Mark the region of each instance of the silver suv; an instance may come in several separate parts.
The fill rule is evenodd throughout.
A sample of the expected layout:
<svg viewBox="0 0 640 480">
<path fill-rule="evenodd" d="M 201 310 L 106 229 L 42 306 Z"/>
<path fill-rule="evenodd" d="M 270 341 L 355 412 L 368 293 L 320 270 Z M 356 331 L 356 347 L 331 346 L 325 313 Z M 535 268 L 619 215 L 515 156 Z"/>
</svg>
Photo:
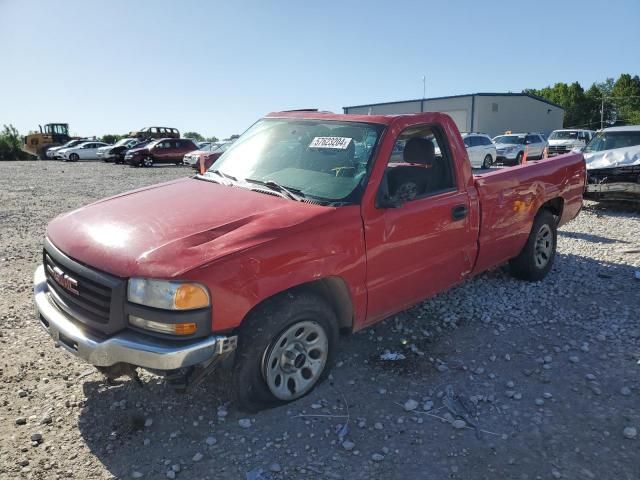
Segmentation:
<svg viewBox="0 0 640 480">
<path fill-rule="evenodd" d="M 526 149 L 528 159 L 543 159 L 544 151 L 548 143 L 541 134 L 535 133 L 511 133 L 494 137 L 492 141 L 496 144 L 497 152 L 497 159 L 505 164 L 509 164 L 518 165 L 522 163 Z"/>
</svg>

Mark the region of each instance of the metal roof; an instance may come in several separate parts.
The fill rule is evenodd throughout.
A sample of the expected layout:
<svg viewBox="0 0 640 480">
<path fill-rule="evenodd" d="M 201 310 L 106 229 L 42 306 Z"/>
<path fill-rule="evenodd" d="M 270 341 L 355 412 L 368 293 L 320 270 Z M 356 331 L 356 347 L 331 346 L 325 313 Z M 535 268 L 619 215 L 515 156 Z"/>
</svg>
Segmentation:
<svg viewBox="0 0 640 480">
<path fill-rule="evenodd" d="M 563 107 L 546 99 L 529 93 L 488 93 L 476 93 L 468 94 L 426 98 L 421 98 L 410 100 L 393 101 L 349 106 L 343 107 L 343 109 L 358 108 L 380 106 L 385 105 L 409 103 L 425 101 L 442 100 L 478 96 L 509 96 L 528 97 L 564 110 Z"/>
<path fill-rule="evenodd" d="M 632 125 L 628 126 L 610 127 L 603 129 L 603 131 L 608 132 L 614 132 L 635 131 L 640 131 L 640 125 Z"/>
</svg>

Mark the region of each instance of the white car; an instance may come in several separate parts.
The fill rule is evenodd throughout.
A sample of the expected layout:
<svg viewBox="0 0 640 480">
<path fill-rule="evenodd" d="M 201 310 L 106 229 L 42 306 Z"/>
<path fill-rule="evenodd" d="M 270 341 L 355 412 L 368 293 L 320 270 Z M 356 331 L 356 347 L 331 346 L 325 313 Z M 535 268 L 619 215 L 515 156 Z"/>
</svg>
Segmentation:
<svg viewBox="0 0 640 480">
<path fill-rule="evenodd" d="M 593 137 L 595 132 L 590 130 L 574 129 L 562 129 L 553 131 L 548 138 L 547 155 L 549 157 L 570 152 L 577 149 L 582 149 Z"/>
<path fill-rule="evenodd" d="M 492 138 L 497 150 L 497 158 L 505 164 L 519 165 L 523 162 L 525 151 L 528 159 L 542 159 L 544 156 L 544 151 L 547 145 L 547 141 L 539 133 L 510 133 Z"/>
<path fill-rule="evenodd" d="M 597 132 L 595 136 L 582 151 L 586 164 L 588 181 L 585 194 L 586 198 L 640 201 L 640 125 L 616 127 L 607 128 Z"/>
<path fill-rule="evenodd" d="M 46 152 L 46 158 L 51 159 L 60 158 L 57 153 L 61 150 L 74 147 L 80 144 L 89 141 L 86 139 L 75 139 L 69 141 L 63 145 L 49 148 Z"/>
<path fill-rule="evenodd" d="M 636 166 L 640 166 L 640 125 L 633 126 L 615 127 L 608 128 L 598 131 L 593 139 L 583 150 L 583 154 L 585 159 L 587 170 L 603 169 L 616 167 L 618 168 Z"/>
<path fill-rule="evenodd" d="M 109 144 L 102 142 L 88 141 L 71 148 L 62 149 L 58 151 L 58 154 L 64 162 L 65 161 L 92 160 L 98 159 L 97 153 L 99 148 L 107 146 Z"/>
<path fill-rule="evenodd" d="M 98 148 L 97 153 L 97 158 L 107 162 L 114 160 L 118 155 L 119 151 L 127 150 L 141 142 L 137 139 L 133 138 L 123 138 L 118 141 L 112 145 L 108 145 Z"/>
<path fill-rule="evenodd" d="M 472 166 L 474 168 L 483 168 L 488 169 L 495 162 L 497 155 L 496 146 L 488 135 L 479 133 L 462 133 L 463 140 Z"/>
</svg>

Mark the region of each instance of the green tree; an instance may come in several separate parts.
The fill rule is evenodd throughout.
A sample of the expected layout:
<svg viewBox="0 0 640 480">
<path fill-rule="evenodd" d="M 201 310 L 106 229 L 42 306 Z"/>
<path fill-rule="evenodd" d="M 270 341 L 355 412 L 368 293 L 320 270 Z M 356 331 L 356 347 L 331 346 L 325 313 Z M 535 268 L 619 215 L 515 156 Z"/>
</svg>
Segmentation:
<svg viewBox="0 0 640 480">
<path fill-rule="evenodd" d="M 107 134 L 102 136 L 101 141 L 109 144 L 113 144 L 125 137 L 124 135 L 112 134 Z"/>
<path fill-rule="evenodd" d="M 214 142 L 218 142 L 219 141 L 218 137 L 214 136 L 210 136 L 212 137 L 208 137 L 207 136 L 206 141 Z"/>
<path fill-rule="evenodd" d="M 186 138 L 189 138 L 198 141 L 204 141 L 205 139 L 206 138 L 197 132 L 186 132 L 182 135 Z"/>
<path fill-rule="evenodd" d="M 18 131 L 13 125 L 9 124 L 10 125 L 4 125 L 2 131 L 0 131 L 0 160 L 18 160 L 31 158 L 31 156 L 21 150 L 22 139 Z"/>
<path fill-rule="evenodd" d="M 611 97 L 612 102 L 615 106 L 616 114 L 616 121 L 628 124 L 640 124 L 640 78 L 636 75 L 632 77 L 630 74 L 621 74 L 611 89 Z"/>
</svg>

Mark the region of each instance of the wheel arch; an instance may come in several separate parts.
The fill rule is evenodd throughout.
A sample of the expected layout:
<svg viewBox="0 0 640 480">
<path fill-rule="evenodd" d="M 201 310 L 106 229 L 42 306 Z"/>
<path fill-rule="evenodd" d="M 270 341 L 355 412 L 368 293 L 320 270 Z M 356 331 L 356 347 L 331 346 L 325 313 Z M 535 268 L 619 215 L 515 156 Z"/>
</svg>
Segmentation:
<svg viewBox="0 0 640 480">
<path fill-rule="evenodd" d="M 560 222 L 563 213 L 564 207 L 564 198 L 558 196 L 543 203 L 538 210 L 537 214 L 538 213 L 543 210 L 548 210 L 553 214 L 556 219 L 556 226 Z"/>
<path fill-rule="evenodd" d="M 335 314 L 338 322 L 338 328 L 343 332 L 351 332 L 353 328 L 354 310 L 353 301 L 347 283 L 343 278 L 336 276 L 330 276 L 319 279 L 310 281 L 290 287 L 265 298 L 251 308 L 244 317 L 240 325 L 241 326 L 251 314 L 268 302 L 280 296 L 305 292 L 314 294 L 323 299 L 331 307 Z"/>
</svg>

